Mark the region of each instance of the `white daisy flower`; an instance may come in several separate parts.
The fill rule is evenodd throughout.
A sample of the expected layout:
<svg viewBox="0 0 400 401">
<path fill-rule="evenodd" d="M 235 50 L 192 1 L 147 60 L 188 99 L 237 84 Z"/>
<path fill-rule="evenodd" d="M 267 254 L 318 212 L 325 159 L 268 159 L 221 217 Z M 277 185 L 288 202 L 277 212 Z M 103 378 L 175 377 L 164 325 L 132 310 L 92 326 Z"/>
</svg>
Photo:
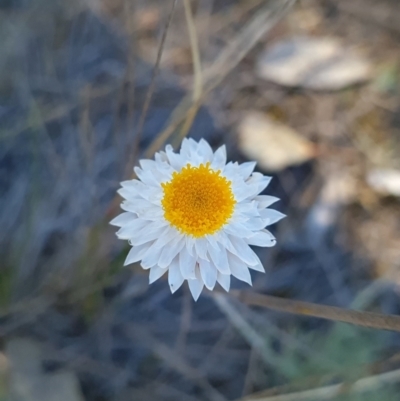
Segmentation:
<svg viewBox="0 0 400 401">
<path fill-rule="evenodd" d="M 254 171 L 255 162 L 226 164 L 226 149 L 223 145 L 215 153 L 204 139 L 198 143 L 191 139 L 184 139 L 180 153 L 175 153 L 170 145 L 155 155 L 155 160 L 142 160 L 134 170 L 138 178 L 120 183 L 122 187 L 118 192 L 126 200 L 120 205 L 124 212 L 109 223 L 120 228 L 116 235 L 121 239 L 128 240 L 132 247 L 125 261 L 125 265 L 140 261 L 143 268 L 150 270 L 149 281 L 153 283 L 168 271 L 168 281 L 172 294 L 187 280 L 193 298 L 197 300 L 204 286 L 212 291 L 217 282 L 229 292 L 231 275 L 251 285 L 250 269 L 265 272 L 262 264 L 250 246 L 272 247 L 276 242 L 274 236 L 264 228 L 282 219 L 284 214 L 267 208 L 279 198 L 260 194 L 272 179 Z"/>
</svg>

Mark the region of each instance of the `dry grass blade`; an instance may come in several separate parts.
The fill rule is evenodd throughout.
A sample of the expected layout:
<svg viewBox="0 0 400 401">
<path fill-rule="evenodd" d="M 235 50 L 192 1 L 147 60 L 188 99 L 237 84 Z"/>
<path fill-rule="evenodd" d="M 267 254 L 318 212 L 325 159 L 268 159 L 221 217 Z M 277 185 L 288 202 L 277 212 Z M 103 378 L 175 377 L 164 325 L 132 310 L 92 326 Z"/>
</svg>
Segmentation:
<svg viewBox="0 0 400 401">
<path fill-rule="evenodd" d="M 146 96 L 136 133 L 135 138 L 134 148 L 131 157 L 131 159 L 128 164 L 128 168 L 131 169 L 133 163 L 137 160 L 139 149 L 139 145 L 143 130 L 144 124 L 150 105 L 153 93 L 154 93 L 156 77 L 157 77 L 159 70 L 160 63 L 167 35 L 174 13 L 176 6 L 177 0 L 173 0 L 171 8 L 166 25 L 165 26 L 157 53 L 156 60 L 152 73 L 150 85 L 148 90 Z"/>
<path fill-rule="evenodd" d="M 272 366 L 275 370 L 278 369 L 279 364 L 274 353 L 270 349 L 264 337 L 257 333 L 257 332 L 243 317 L 228 300 L 227 296 L 220 294 L 212 294 L 212 298 L 218 307 L 227 317 L 231 323 L 240 333 L 250 346 L 258 352 L 265 365 Z"/>
<path fill-rule="evenodd" d="M 203 81 L 202 74 L 200 57 L 200 53 L 198 43 L 198 38 L 194 21 L 193 15 L 190 4 L 190 0 L 184 0 L 184 4 L 186 20 L 188 28 L 192 55 L 194 73 L 193 104 L 189 111 L 188 111 L 186 119 L 181 129 L 180 134 L 181 139 L 186 136 L 191 127 L 196 116 L 198 110 L 198 106 L 197 104 L 201 97 L 202 93 L 202 85 Z"/>
<path fill-rule="evenodd" d="M 151 157 L 167 140 L 176 130 L 185 119 L 189 110 L 194 106 L 193 103 L 198 107 L 208 93 L 210 93 L 239 63 L 261 38 L 272 29 L 275 24 L 279 21 L 295 2 L 295 0 L 282 0 L 275 2 L 273 8 L 269 3 L 259 10 L 256 14 L 231 42 L 212 66 L 204 72 L 203 79 L 203 91 L 202 95 L 197 102 L 193 102 L 192 95 L 186 96 L 176 108 L 168 125 L 149 146 L 146 152 L 146 157 Z"/>
<path fill-rule="evenodd" d="M 342 383 L 294 393 L 284 394 L 268 397 L 264 397 L 252 396 L 240 399 L 240 401 L 297 401 L 328 400 L 343 394 L 349 393 L 353 394 L 358 393 L 362 393 L 376 389 L 388 384 L 397 383 L 400 379 L 400 369 L 399 369 L 377 375 L 366 377 L 351 383 L 346 382 Z"/>
<path fill-rule="evenodd" d="M 25 302 L 25 301 L 15 305 L 13 305 L 6 311 L 0 311 L 0 317 L 1 321 L 0 328 L 0 336 L 6 336 L 15 332 L 22 327 L 37 320 L 41 316 L 47 312 L 50 307 L 54 302 L 54 299 L 43 297 L 39 297 Z"/>
<path fill-rule="evenodd" d="M 192 11 L 189 0 L 184 0 L 184 4 L 186 20 L 188 28 L 190 42 L 192 55 L 194 74 L 193 102 L 197 101 L 200 97 L 202 92 L 202 75 L 201 68 L 200 53 L 198 43 L 198 39 Z"/>
<path fill-rule="evenodd" d="M 136 63 L 135 56 L 136 38 L 133 32 L 133 20 L 129 16 L 135 13 L 136 6 L 134 2 L 124 1 L 123 6 L 126 22 L 125 22 L 127 31 L 130 32 L 128 39 L 128 45 L 127 64 L 125 73 L 125 77 L 123 86 L 127 85 L 127 132 L 133 133 L 134 129 L 135 111 L 135 97 L 136 93 L 135 86 Z M 128 147 L 128 162 L 125 167 L 129 169 L 131 160 L 135 152 L 135 143 Z M 129 151 L 131 149 L 134 151 Z"/>
<path fill-rule="evenodd" d="M 150 332 L 144 328 L 134 325 L 136 326 L 129 331 L 133 338 L 147 346 L 151 349 L 153 353 L 163 360 L 172 368 L 184 376 L 193 381 L 203 390 L 207 398 L 212 401 L 226 401 L 225 397 L 211 385 L 201 373 L 201 372 L 187 364 L 185 360 L 180 356 L 179 356 L 175 350 L 169 348 L 166 344 L 162 343 L 152 336 Z"/>
<path fill-rule="evenodd" d="M 231 70 L 237 66 L 240 62 L 260 39 L 275 26 L 275 25 L 294 4 L 295 0 L 276 1 L 272 7 L 269 1 L 263 8 L 259 10 L 253 18 L 248 24 L 228 46 L 217 60 L 204 74 L 205 84 L 205 92 L 208 92 L 215 88 L 227 75 Z"/>
<path fill-rule="evenodd" d="M 334 321 L 338 321 L 366 327 L 400 332 L 400 316 L 350 310 L 337 307 L 321 305 L 305 302 L 289 300 L 277 297 L 246 292 L 236 291 L 238 292 L 231 292 L 231 294 L 246 304 L 272 309 L 289 313 L 302 315 L 320 318 Z"/>
</svg>

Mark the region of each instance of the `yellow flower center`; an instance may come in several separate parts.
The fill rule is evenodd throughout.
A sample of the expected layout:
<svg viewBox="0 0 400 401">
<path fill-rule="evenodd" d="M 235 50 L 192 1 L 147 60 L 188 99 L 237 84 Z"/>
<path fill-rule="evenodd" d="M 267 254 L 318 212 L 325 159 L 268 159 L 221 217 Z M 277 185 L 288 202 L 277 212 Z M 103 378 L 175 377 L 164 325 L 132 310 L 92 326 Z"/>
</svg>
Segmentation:
<svg viewBox="0 0 400 401">
<path fill-rule="evenodd" d="M 224 177 L 220 175 L 220 171 L 215 171 L 210 168 L 210 163 L 202 164 L 198 167 L 194 167 L 188 164 L 179 172 L 174 172 L 170 181 L 162 184 L 164 195 L 162 201 L 162 205 L 164 212 L 164 217 L 176 228 L 183 233 L 197 238 L 217 232 L 232 216 L 236 202 L 231 187 L 231 182 Z"/>
</svg>

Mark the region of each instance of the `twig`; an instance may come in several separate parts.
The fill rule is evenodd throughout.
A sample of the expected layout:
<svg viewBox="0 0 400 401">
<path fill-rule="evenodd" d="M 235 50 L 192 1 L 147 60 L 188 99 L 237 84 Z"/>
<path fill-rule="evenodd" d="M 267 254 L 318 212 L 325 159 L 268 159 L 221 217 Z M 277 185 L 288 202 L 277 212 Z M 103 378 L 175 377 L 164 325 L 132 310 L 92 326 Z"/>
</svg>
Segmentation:
<svg viewBox="0 0 400 401">
<path fill-rule="evenodd" d="M 332 398 L 343 394 L 354 393 L 361 393 L 375 389 L 387 384 L 395 383 L 400 381 L 400 369 L 395 370 L 377 375 L 366 377 L 351 383 L 346 382 L 342 383 L 294 393 L 284 394 L 268 397 L 260 397 L 250 396 L 239 400 L 241 401 L 306 401 L 319 400 L 317 401 L 332 399 Z"/>
<path fill-rule="evenodd" d="M 227 299 L 226 295 L 217 293 L 212 295 L 212 298 L 221 311 L 226 315 L 232 324 L 240 333 L 250 346 L 258 352 L 264 363 L 268 366 L 272 366 L 275 370 L 279 369 L 280 364 L 275 354 L 271 350 L 265 338 L 260 335 L 244 318 Z M 288 375 L 281 371 L 280 373 L 284 376 Z"/>
<path fill-rule="evenodd" d="M 214 64 L 203 74 L 203 91 L 201 96 L 197 102 L 199 106 L 204 99 L 227 75 L 230 71 L 236 67 L 239 63 L 254 46 L 266 33 L 270 31 L 289 9 L 294 4 L 296 0 L 281 0 L 275 2 L 275 7 L 271 7 L 269 2 L 264 8 L 260 9 L 257 13 L 243 29 L 237 35 L 221 54 Z M 155 138 L 146 151 L 146 157 L 152 157 L 155 152 L 163 145 L 185 119 L 189 109 L 193 106 L 193 100 L 191 95 L 185 97 L 177 107 L 167 127 Z"/>
<path fill-rule="evenodd" d="M 142 135 L 144 124 L 150 105 L 154 91 L 156 78 L 158 76 L 160 63 L 166 39 L 167 35 L 174 13 L 176 6 L 177 0 L 173 0 L 170 12 L 168 18 L 167 22 L 164 29 L 161 40 L 158 50 L 155 64 L 153 69 L 152 74 L 150 85 L 148 90 L 146 96 L 142 111 L 138 125 L 131 159 L 128 165 L 130 169 L 133 163 L 137 160 L 139 149 L 140 140 Z"/>
<path fill-rule="evenodd" d="M 234 296 L 244 303 L 294 314 L 298 314 L 336 321 L 339 321 L 366 327 L 400 332 L 400 316 L 392 315 L 388 315 L 370 312 L 359 311 L 330 306 L 313 304 L 308 302 L 296 301 L 281 298 L 272 296 L 264 295 L 249 292 L 233 291 L 229 293 Z"/>
<path fill-rule="evenodd" d="M 135 2 L 128 1 L 124 1 L 124 10 L 126 17 L 126 28 L 129 33 L 128 37 L 129 41 L 127 60 L 127 66 L 124 80 L 127 87 L 127 115 L 126 130 L 131 136 L 134 130 L 135 110 L 135 69 L 136 61 L 134 55 L 134 49 L 136 45 L 135 40 L 135 36 L 133 33 L 133 23 L 132 14 L 134 14 Z M 136 149 L 136 140 L 132 146 L 127 146 L 128 154 L 126 155 L 128 161 L 125 167 L 127 175 Z"/>
<path fill-rule="evenodd" d="M 193 104 L 186 115 L 186 119 L 181 129 L 180 134 L 180 140 L 186 136 L 192 125 L 197 113 L 199 106 L 198 102 L 201 98 L 202 92 L 202 86 L 203 82 L 201 66 L 199 46 L 198 45 L 198 39 L 192 11 L 189 0 L 183 0 L 184 4 L 186 21 L 187 23 L 191 48 L 192 58 L 194 73 L 194 84 L 192 97 L 193 101 Z"/>
<path fill-rule="evenodd" d="M 188 364 L 185 359 L 178 355 L 175 350 L 171 349 L 165 344 L 159 341 L 145 328 L 135 325 L 133 328 L 130 324 L 130 328 L 129 332 L 133 339 L 140 341 L 141 344 L 148 347 L 156 355 L 172 368 L 187 378 L 194 381 L 205 393 L 207 399 L 213 401 L 226 401 L 226 399 L 219 391 L 215 389 L 199 371 Z"/>
<path fill-rule="evenodd" d="M 200 98 L 202 91 L 202 81 L 203 81 L 201 68 L 200 53 L 198 43 L 198 39 L 195 25 L 193 15 L 190 4 L 190 0 L 184 0 L 185 15 L 188 28 L 192 57 L 194 73 L 193 103 L 195 102 Z"/>
</svg>

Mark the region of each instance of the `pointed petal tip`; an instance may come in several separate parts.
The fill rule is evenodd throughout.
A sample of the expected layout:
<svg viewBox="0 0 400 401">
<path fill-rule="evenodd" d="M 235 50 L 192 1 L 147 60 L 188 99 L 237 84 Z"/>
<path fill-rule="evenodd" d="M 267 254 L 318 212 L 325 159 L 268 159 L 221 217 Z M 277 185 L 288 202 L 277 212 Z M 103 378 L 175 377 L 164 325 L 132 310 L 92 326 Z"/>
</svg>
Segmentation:
<svg viewBox="0 0 400 401">
<path fill-rule="evenodd" d="M 178 287 L 176 286 L 173 285 L 175 284 L 169 284 L 170 290 L 172 295 L 173 294 L 178 290 Z"/>
<path fill-rule="evenodd" d="M 189 288 L 190 291 L 195 302 L 198 300 L 201 293 L 204 287 L 204 285 L 201 279 L 197 279 L 193 280 L 187 280 Z"/>
<path fill-rule="evenodd" d="M 199 293 L 195 295 L 192 293 L 193 300 L 196 302 L 197 302 L 200 296 L 200 293 Z"/>
</svg>

